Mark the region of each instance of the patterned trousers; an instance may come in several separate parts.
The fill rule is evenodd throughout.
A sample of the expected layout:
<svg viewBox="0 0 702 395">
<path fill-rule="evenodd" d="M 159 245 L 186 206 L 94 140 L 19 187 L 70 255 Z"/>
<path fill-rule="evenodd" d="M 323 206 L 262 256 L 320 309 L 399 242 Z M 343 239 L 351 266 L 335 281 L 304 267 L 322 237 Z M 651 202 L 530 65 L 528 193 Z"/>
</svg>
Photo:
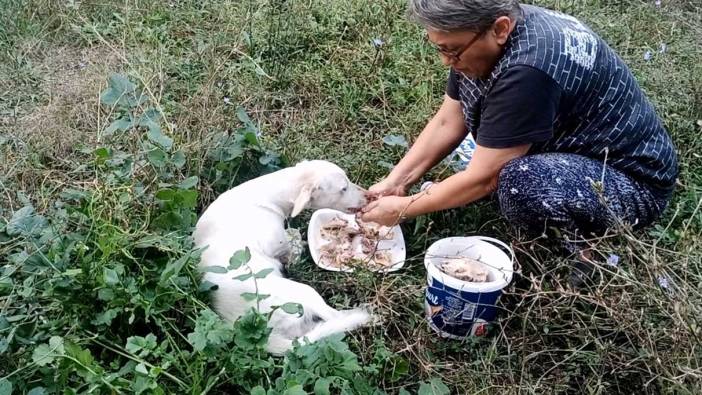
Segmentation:
<svg viewBox="0 0 702 395">
<path fill-rule="evenodd" d="M 542 235 L 548 227 L 552 227 L 579 235 L 592 233 L 599 234 L 621 223 L 627 223 L 636 228 L 650 224 L 659 217 L 666 206 L 669 198 L 655 196 L 648 187 L 632 179 L 623 173 L 594 159 L 574 154 L 556 153 L 546 153 L 526 156 L 510 161 L 501 171 L 498 181 L 497 195 L 501 212 L 511 224 L 534 236 Z M 566 245 L 567 249 L 573 252 L 574 245 Z"/>
</svg>

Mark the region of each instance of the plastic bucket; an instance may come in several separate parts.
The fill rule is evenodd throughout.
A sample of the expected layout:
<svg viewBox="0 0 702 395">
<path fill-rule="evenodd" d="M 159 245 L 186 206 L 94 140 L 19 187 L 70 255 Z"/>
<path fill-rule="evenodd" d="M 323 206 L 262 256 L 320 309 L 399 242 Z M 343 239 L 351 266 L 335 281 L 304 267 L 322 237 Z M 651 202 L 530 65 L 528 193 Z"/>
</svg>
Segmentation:
<svg viewBox="0 0 702 395">
<path fill-rule="evenodd" d="M 427 271 L 427 287 L 425 295 L 425 311 L 430 327 L 441 336 L 454 339 L 463 339 L 469 336 L 480 336 L 486 333 L 486 323 L 493 321 L 497 312 L 496 303 L 503 290 L 512 280 L 514 268 L 514 255 L 512 249 L 501 241 L 491 238 L 479 236 L 452 237 L 439 240 L 430 246 L 425 255 L 424 263 Z M 452 277 L 440 270 L 439 266 L 447 260 L 455 257 L 467 257 L 479 260 L 489 267 L 488 281 L 479 283 L 460 280 Z"/>
</svg>

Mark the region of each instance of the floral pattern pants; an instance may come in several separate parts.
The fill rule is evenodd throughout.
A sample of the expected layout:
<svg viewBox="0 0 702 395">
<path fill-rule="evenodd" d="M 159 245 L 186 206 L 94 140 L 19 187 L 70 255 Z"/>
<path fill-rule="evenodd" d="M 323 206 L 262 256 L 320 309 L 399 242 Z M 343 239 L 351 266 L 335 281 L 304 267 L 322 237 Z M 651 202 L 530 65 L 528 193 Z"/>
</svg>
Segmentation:
<svg viewBox="0 0 702 395">
<path fill-rule="evenodd" d="M 557 153 L 544 153 L 521 157 L 511 161 L 501 170 L 498 181 L 497 195 L 501 212 L 511 224 L 535 236 L 543 234 L 549 226 L 577 234 L 600 233 L 622 222 L 637 227 L 648 225 L 660 216 L 670 198 L 658 197 L 651 192 L 650 188 L 619 171 L 596 160 L 575 154 Z"/>
</svg>

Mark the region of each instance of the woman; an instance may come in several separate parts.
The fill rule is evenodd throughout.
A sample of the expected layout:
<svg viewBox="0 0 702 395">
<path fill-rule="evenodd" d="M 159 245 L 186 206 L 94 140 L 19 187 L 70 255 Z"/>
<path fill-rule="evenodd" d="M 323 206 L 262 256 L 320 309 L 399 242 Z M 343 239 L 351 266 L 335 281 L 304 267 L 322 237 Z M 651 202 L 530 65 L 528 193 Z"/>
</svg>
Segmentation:
<svg viewBox="0 0 702 395">
<path fill-rule="evenodd" d="M 537 235 L 552 227 L 578 234 L 601 232 L 620 222 L 642 227 L 658 218 L 670 199 L 678 172 L 676 153 L 670 138 L 626 65 L 602 39 L 574 17 L 532 6 L 521 5 L 515 0 L 409 0 L 410 17 L 425 27 L 429 41 L 436 46 L 444 64 L 451 68 L 443 104 L 421 133 L 409 151 L 385 179 L 369 189 L 378 198 L 363 209 L 362 219 L 388 225 L 403 219 L 468 204 L 496 191 L 501 212 L 512 225 Z M 470 131 L 478 144 L 466 169 L 413 196 L 405 196 L 407 190 L 461 142 Z M 575 285 L 586 278 L 576 271 L 571 279 Z M 572 253 L 577 251 L 577 244 L 566 245 Z M 588 272 L 581 264 L 579 272 Z M 583 262 L 588 254 L 580 254 Z"/>
</svg>

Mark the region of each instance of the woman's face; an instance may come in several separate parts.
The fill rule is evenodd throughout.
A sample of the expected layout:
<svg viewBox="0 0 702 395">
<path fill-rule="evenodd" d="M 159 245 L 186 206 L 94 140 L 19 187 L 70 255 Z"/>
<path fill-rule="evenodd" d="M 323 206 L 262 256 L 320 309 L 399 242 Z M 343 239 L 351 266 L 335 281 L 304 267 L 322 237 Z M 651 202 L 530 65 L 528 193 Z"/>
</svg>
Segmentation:
<svg viewBox="0 0 702 395">
<path fill-rule="evenodd" d="M 444 64 L 472 78 L 484 78 L 489 75 L 502 54 L 504 45 L 509 35 L 514 28 L 514 24 L 509 17 L 499 17 L 492 26 L 483 32 L 465 31 L 455 31 L 447 32 L 427 29 L 428 38 L 437 48 Z"/>
</svg>

